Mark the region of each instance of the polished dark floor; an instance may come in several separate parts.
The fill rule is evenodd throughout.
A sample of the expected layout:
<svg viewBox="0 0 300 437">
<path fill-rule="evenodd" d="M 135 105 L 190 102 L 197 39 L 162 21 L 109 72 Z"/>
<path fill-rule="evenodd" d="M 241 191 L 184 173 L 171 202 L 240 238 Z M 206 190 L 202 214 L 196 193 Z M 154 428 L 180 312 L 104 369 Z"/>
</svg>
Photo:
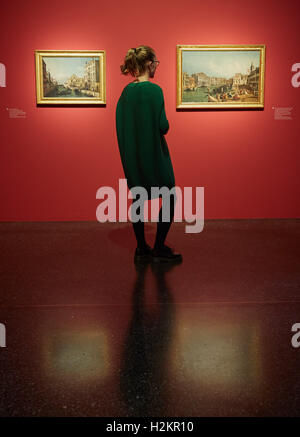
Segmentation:
<svg viewBox="0 0 300 437">
<path fill-rule="evenodd" d="M 131 224 L 101 224 L 97 222 L 0 223 L 1 261 L 0 322 L 6 325 L 6 348 L 0 348 L 0 416 L 110 416 L 114 417 L 141 416 L 171 417 L 180 416 L 300 416 L 300 349 L 292 346 L 292 324 L 300 322 L 300 219 L 258 219 L 254 220 L 206 220 L 203 231 L 198 234 L 185 234 L 184 224 L 174 223 L 166 241 L 183 254 L 183 264 L 173 266 L 150 264 L 135 266 L 133 262 L 135 243 Z M 155 224 L 147 224 L 148 243 L 154 242 Z"/>
</svg>

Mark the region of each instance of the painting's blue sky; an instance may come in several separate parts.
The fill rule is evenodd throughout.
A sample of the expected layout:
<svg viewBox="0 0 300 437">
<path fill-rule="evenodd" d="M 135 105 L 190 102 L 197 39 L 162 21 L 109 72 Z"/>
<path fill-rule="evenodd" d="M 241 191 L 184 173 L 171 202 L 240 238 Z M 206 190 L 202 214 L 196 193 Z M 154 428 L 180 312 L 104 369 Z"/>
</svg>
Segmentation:
<svg viewBox="0 0 300 437">
<path fill-rule="evenodd" d="M 260 50 L 253 51 L 251 50 L 248 51 L 240 50 L 213 51 L 215 50 L 207 51 L 186 51 L 182 50 L 182 71 L 190 74 L 203 72 L 210 76 L 230 78 L 236 73 L 247 74 L 252 61 L 255 67 L 259 67 L 260 55 Z"/>
<path fill-rule="evenodd" d="M 59 84 L 63 84 L 72 74 L 76 74 L 79 78 L 84 76 L 84 69 L 85 63 L 93 59 L 97 59 L 99 58 L 87 57 L 49 57 L 43 56 L 43 60 L 46 62 L 47 71 L 50 71 L 51 76 L 57 80 Z"/>
</svg>

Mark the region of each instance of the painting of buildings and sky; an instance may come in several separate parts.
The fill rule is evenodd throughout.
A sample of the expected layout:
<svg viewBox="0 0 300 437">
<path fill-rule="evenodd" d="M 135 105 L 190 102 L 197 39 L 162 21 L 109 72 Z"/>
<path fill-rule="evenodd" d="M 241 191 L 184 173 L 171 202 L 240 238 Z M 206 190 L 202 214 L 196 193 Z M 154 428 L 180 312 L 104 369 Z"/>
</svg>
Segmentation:
<svg viewBox="0 0 300 437">
<path fill-rule="evenodd" d="M 99 57 L 92 57 L 78 56 L 74 57 L 66 56 L 42 56 L 43 76 L 43 97 L 64 98 L 88 98 L 100 97 L 99 68 Z"/>
<path fill-rule="evenodd" d="M 260 63 L 260 50 L 205 50 L 201 51 L 197 50 L 182 50 L 182 102 L 194 102 L 205 103 L 203 102 L 224 103 L 259 103 Z"/>
</svg>

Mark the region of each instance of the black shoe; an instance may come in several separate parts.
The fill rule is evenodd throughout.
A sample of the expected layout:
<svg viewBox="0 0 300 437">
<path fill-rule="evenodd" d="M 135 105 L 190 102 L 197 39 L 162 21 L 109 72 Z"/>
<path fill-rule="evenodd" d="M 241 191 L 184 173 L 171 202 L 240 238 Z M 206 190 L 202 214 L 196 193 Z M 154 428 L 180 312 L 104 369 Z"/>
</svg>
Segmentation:
<svg viewBox="0 0 300 437">
<path fill-rule="evenodd" d="M 154 248 L 152 251 L 152 257 L 154 262 L 181 262 L 182 260 L 182 255 L 178 253 L 174 253 L 172 249 L 165 245 L 161 248 Z"/>
<path fill-rule="evenodd" d="M 142 248 L 137 247 L 135 251 L 134 260 L 135 262 L 144 261 L 148 261 L 152 260 L 152 250 L 151 248 L 147 243 L 146 246 Z"/>
</svg>

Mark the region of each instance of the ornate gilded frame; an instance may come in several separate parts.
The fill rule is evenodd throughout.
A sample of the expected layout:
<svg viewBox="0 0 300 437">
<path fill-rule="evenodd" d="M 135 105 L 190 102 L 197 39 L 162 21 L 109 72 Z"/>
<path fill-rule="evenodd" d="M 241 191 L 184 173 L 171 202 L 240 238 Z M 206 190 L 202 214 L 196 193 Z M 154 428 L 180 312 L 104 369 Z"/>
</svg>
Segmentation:
<svg viewBox="0 0 300 437">
<path fill-rule="evenodd" d="M 264 108 L 264 86 L 265 64 L 265 45 L 261 44 L 257 45 L 176 45 L 177 63 L 177 89 L 176 108 L 217 108 L 221 109 L 226 108 Z M 193 101 L 184 102 L 182 98 L 183 93 L 182 60 L 182 55 L 184 51 L 232 51 L 235 50 L 245 50 L 249 51 L 251 50 L 260 51 L 259 75 L 258 86 L 258 90 L 252 91 L 257 93 L 257 102 L 241 102 L 225 100 L 223 101 L 191 102 Z M 213 99 L 213 97 L 209 95 L 208 99 Z"/>
<path fill-rule="evenodd" d="M 36 94 L 37 104 L 102 104 L 106 104 L 106 55 L 105 50 L 88 50 L 90 51 L 82 50 L 35 50 L 35 59 L 36 81 Z M 86 57 L 99 58 L 99 88 L 98 92 L 99 96 L 95 97 L 76 97 L 72 98 L 56 97 L 48 97 L 44 96 L 44 87 L 43 83 L 44 79 L 43 64 L 43 57 Z"/>
</svg>

